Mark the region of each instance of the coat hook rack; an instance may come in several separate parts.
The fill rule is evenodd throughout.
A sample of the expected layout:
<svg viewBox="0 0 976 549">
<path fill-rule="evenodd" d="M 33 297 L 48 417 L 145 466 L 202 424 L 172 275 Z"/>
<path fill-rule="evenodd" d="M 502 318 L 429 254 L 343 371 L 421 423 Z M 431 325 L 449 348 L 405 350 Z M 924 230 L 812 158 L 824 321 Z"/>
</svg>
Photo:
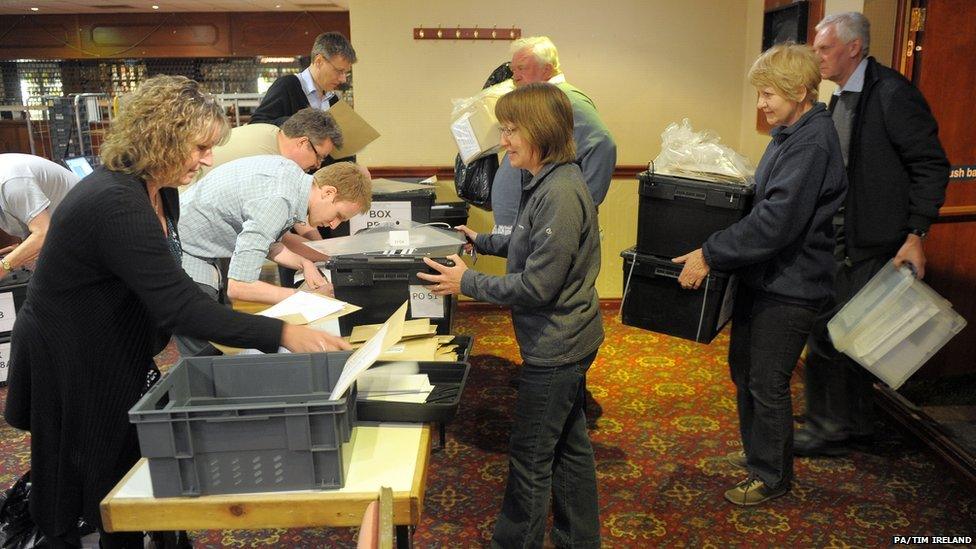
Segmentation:
<svg viewBox="0 0 976 549">
<path fill-rule="evenodd" d="M 426 27 L 422 25 L 413 29 L 413 39 L 418 40 L 502 40 L 509 41 L 521 38 L 522 32 L 520 28 L 513 27 L 507 28 L 497 28 L 497 26 L 483 27 L 477 25 L 473 27 L 463 27 L 457 26 L 453 28 L 440 25 L 436 27 Z"/>
</svg>

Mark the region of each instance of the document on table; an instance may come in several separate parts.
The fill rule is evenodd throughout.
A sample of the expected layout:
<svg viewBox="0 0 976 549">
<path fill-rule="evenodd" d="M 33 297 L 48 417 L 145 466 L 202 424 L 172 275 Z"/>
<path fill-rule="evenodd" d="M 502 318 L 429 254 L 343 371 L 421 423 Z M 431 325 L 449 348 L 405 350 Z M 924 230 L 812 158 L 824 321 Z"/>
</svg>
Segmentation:
<svg viewBox="0 0 976 549">
<path fill-rule="evenodd" d="M 304 319 L 304 322 L 296 322 L 300 324 L 306 324 L 342 310 L 346 304 L 341 301 L 324 296 L 303 291 L 299 291 L 278 303 L 259 313 L 258 315 L 286 320 L 298 320 L 297 315 Z"/>
<path fill-rule="evenodd" d="M 389 318 L 378 331 L 361 347 L 350 355 L 330 396 L 330 400 L 338 400 L 352 385 L 358 376 L 370 367 L 384 350 L 397 343 L 402 335 L 408 305 L 405 301 Z"/>
</svg>

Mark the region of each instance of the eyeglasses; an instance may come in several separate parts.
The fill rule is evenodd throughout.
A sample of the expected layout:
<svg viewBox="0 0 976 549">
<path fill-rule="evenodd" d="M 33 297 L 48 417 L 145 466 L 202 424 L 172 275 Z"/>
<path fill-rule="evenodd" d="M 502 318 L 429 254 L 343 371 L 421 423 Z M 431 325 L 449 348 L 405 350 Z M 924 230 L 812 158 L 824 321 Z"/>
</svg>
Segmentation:
<svg viewBox="0 0 976 549">
<path fill-rule="evenodd" d="M 324 55 L 322 55 L 322 59 L 327 63 L 339 74 L 348 78 L 351 74 L 351 68 L 347 69 L 342 69 L 333 63 Z"/>
<path fill-rule="evenodd" d="M 309 146 L 313 152 L 316 158 L 318 165 L 321 165 L 324 160 L 324 156 L 319 154 L 319 153 L 309 138 L 306 137 L 306 141 Z"/>
<path fill-rule="evenodd" d="M 512 135 L 518 131 L 518 127 L 506 127 L 502 126 L 500 130 L 501 135 L 506 138 L 510 138 Z"/>
</svg>

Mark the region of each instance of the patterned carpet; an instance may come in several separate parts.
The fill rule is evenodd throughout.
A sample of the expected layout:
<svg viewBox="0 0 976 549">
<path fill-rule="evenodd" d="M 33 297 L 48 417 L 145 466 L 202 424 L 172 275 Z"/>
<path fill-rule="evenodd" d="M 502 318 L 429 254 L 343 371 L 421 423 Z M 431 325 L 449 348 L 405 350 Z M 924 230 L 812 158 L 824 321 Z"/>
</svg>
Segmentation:
<svg viewBox="0 0 976 549">
<path fill-rule="evenodd" d="M 614 308 L 608 304 L 603 311 L 607 337 L 589 377 L 595 428 L 590 432 L 596 449 L 604 547 L 688 546 L 693 547 L 766 546 L 781 547 L 875 547 L 891 545 L 894 536 L 973 536 L 976 532 L 976 496 L 949 474 L 941 463 L 921 449 L 903 446 L 880 455 L 861 453 L 838 459 L 798 459 L 793 492 L 764 506 L 745 510 L 726 503 L 721 494 L 744 476 L 722 456 L 739 448 L 733 391 L 725 358 L 728 329 L 707 346 L 622 326 Z M 515 391 L 511 384 L 519 358 L 507 310 L 469 304 L 459 309 L 455 332 L 476 336 L 471 372 L 458 418 L 449 426 L 447 447 L 432 454 L 423 518 L 413 538 L 418 547 L 477 547 L 487 544 L 500 503 L 506 474 L 506 443 Z M 346 547 L 355 544 L 353 530 L 306 529 L 302 530 L 218 531 L 192 532 L 195 547 Z M 8 486 L 29 465 L 28 436 L 4 425 L 0 430 L 0 486 Z M 172 348 L 160 358 L 164 363 L 173 359 Z M 794 396 L 802 395 L 802 385 L 794 383 Z"/>
</svg>

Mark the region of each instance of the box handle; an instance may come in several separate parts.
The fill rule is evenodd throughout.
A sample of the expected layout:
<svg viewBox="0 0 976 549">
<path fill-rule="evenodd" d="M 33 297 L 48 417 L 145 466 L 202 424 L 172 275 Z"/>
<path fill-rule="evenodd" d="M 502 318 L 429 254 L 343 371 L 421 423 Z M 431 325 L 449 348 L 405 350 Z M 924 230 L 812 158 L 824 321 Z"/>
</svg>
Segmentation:
<svg viewBox="0 0 976 549">
<path fill-rule="evenodd" d="M 270 419 L 270 416 L 264 415 L 258 415 L 250 416 L 246 415 L 244 416 L 230 416 L 218 418 L 210 418 L 205 420 L 206 423 L 219 423 L 230 422 L 253 421 L 266 421 Z"/>
<path fill-rule="evenodd" d="M 703 201 L 707 198 L 707 193 L 703 192 L 684 189 L 675 189 L 675 197 L 686 198 L 696 200 Z"/>
<path fill-rule="evenodd" d="M 661 267 L 655 267 L 654 272 L 654 276 L 661 276 L 669 278 L 677 279 L 680 275 L 680 271 L 676 271 L 668 269 Z"/>
</svg>

